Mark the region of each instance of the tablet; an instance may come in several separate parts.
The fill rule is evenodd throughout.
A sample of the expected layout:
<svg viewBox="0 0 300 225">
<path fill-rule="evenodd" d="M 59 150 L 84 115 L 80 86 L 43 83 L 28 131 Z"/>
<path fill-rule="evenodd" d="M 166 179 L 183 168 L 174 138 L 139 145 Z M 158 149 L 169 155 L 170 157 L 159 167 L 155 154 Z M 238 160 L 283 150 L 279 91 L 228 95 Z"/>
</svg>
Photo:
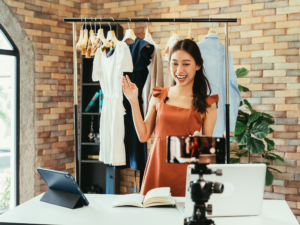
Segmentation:
<svg viewBox="0 0 300 225">
<path fill-rule="evenodd" d="M 82 196 L 84 205 L 89 205 L 89 203 L 87 199 L 70 173 L 66 172 L 64 172 L 48 169 L 38 167 L 37 170 L 45 182 L 48 187 L 49 188 L 58 190 L 71 193 L 77 194 Z"/>
</svg>

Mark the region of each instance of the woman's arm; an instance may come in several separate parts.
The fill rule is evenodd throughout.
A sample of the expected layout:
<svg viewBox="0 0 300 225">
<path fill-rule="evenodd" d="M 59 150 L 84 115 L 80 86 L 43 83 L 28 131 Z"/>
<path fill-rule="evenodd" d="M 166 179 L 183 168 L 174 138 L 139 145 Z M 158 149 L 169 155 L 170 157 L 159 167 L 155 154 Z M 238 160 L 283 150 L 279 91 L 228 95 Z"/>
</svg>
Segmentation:
<svg viewBox="0 0 300 225">
<path fill-rule="evenodd" d="M 203 124 L 202 130 L 202 134 L 208 136 L 212 136 L 213 134 L 213 133 L 217 118 L 217 107 L 216 103 L 214 103 L 210 106 L 212 107 L 207 108 L 207 110 Z"/>
<path fill-rule="evenodd" d="M 127 76 L 126 75 L 126 80 L 123 76 L 122 82 L 124 93 L 131 105 L 134 123 L 137 134 L 140 141 L 141 142 L 147 142 L 153 132 L 155 124 L 156 114 L 156 104 L 159 103 L 159 98 L 153 97 L 152 96 L 149 105 L 148 112 L 146 116 L 145 121 L 143 121 L 138 100 L 138 89 L 136 85 L 130 81 L 129 77 Z"/>
</svg>

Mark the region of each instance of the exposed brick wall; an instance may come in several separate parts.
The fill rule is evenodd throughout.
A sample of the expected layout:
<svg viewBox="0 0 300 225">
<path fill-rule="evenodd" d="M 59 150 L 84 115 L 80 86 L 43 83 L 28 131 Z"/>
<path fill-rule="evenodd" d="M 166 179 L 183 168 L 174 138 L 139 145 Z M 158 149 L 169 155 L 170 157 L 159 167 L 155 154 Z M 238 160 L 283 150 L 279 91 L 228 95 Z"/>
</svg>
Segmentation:
<svg viewBox="0 0 300 225">
<path fill-rule="evenodd" d="M 174 18 L 185 17 L 238 18 L 237 23 L 229 23 L 229 42 L 235 68 L 246 67 L 250 72 L 246 78 L 238 79 L 238 83 L 248 87 L 250 92 L 242 94 L 242 97 L 248 99 L 255 109 L 269 113 L 275 117 L 275 124 L 271 127 L 276 131 L 268 137 L 274 140 L 281 156 L 285 158 L 285 164 L 274 163 L 274 167 L 282 171 L 282 174 L 274 173 L 275 179 L 274 185 L 266 188 L 266 198 L 287 200 L 294 213 L 300 222 L 300 199 L 298 193 L 300 186 L 299 168 L 300 164 L 300 122 L 299 118 L 300 62 L 299 50 L 300 44 L 300 4 L 299 0 L 280 1 L 266 0 L 176 0 L 172 1 L 154 0 L 133 0 L 129 1 L 93 0 L 88 1 L 48 0 L 43 1 L 37 0 L 5 0 L 26 30 L 35 47 L 36 57 L 36 138 L 37 165 L 67 171 L 74 173 L 73 118 L 72 29 L 71 24 L 63 23 L 63 17 L 109 17 L 118 18 L 131 17 Z M 160 47 L 164 56 L 163 50 L 174 28 L 173 23 L 148 23 L 154 40 Z M 121 171 L 121 193 L 129 193 L 133 192 L 133 173 L 130 169 Z M 198 41 L 204 38 L 212 24 L 206 23 L 192 23 L 193 29 Z M 175 27 L 181 38 L 186 37 L 190 24 L 184 23 L 176 23 Z M 144 38 L 145 23 L 130 23 L 130 27 L 135 29 L 136 36 Z M 221 42 L 224 42 L 224 23 L 214 23 L 213 28 L 219 35 Z M 36 194 L 42 193 L 44 187 L 37 174 Z M 164 61 L 164 73 L 168 64 Z M 122 24 L 123 28 L 127 30 L 127 24 Z M 147 148 L 151 148 L 152 137 Z M 251 155 L 251 161 L 257 156 Z"/>
</svg>

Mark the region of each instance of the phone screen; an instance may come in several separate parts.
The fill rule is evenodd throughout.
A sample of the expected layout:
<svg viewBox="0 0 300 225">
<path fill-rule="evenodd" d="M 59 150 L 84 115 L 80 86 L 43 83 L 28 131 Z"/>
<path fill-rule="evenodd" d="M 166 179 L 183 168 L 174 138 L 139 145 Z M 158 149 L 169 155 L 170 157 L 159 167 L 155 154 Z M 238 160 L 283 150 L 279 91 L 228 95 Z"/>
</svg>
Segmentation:
<svg viewBox="0 0 300 225">
<path fill-rule="evenodd" d="M 181 136 L 167 136 L 167 162 L 170 163 L 205 163 L 203 164 L 225 163 L 225 138 L 204 137 L 204 136 L 199 137 Z"/>
</svg>

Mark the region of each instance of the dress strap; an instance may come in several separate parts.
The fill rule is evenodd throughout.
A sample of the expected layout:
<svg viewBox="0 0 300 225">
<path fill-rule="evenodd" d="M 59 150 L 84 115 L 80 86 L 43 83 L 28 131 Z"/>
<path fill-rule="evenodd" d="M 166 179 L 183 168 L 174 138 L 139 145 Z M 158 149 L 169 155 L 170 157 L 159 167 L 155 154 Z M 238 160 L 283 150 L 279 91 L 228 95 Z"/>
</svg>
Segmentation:
<svg viewBox="0 0 300 225">
<path fill-rule="evenodd" d="M 162 102 L 167 96 L 169 88 L 154 87 L 153 90 L 153 95 L 154 97 L 158 97 L 160 98 L 160 102 Z"/>
<path fill-rule="evenodd" d="M 207 108 L 211 107 L 211 106 L 215 101 L 216 103 L 217 109 L 218 107 L 219 98 L 218 94 L 214 94 L 216 95 L 207 96 L 206 99 L 207 104 Z"/>
</svg>

